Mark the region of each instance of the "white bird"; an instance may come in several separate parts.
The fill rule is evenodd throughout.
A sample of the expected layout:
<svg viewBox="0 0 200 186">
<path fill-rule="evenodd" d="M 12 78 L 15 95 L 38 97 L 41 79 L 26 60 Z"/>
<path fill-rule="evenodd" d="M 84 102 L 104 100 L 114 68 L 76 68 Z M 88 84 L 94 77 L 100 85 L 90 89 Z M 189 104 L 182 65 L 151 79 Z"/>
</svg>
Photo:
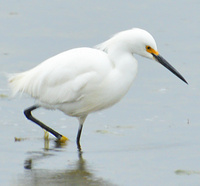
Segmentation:
<svg viewBox="0 0 200 186">
<path fill-rule="evenodd" d="M 186 83 L 188 82 L 162 57 L 158 54 L 156 43 L 154 39 L 147 31 L 138 28 L 134 28 L 129 30 L 123 31 L 115 35 L 108 40 L 98 45 L 94 48 L 77 48 L 66 51 L 48 59 L 32 69 L 24 72 L 11 75 L 9 79 L 9 85 L 11 86 L 14 95 L 19 92 L 26 93 L 37 100 L 37 104 L 29 108 L 24 111 L 26 117 L 54 135 L 56 138 L 63 140 L 68 139 L 47 126 L 32 116 L 31 111 L 39 107 L 43 107 L 49 109 L 57 109 L 70 116 L 78 118 L 79 122 L 79 128 L 76 139 L 78 148 L 80 149 L 80 137 L 84 121 L 89 113 L 101 110 L 109 107 L 120 101 L 123 96 L 127 93 L 137 73 L 138 63 L 134 56 L 136 54 L 151 59 L 153 59 L 160 63 Z"/>
</svg>

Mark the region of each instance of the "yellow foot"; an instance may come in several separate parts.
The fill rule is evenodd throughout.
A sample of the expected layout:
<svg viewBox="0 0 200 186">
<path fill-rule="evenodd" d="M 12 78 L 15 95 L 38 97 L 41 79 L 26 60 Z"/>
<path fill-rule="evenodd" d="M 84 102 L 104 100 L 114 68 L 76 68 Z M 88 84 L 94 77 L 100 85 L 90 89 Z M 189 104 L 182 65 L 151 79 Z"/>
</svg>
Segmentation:
<svg viewBox="0 0 200 186">
<path fill-rule="evenodd" d="M 67 137 L 63 136 L 58 140 L 58 142 L 63 143 L 64 143 L 69 140 Z"/>
<path fill-rule="evenodd" d="M 49 140 L 49 132 L 45 130 L 44 131 L 44 138 L 45 140 Z"/>
<path fill-rule="evenodd" d="M 57 142 L 62 143 L 64 143 L 69 140 L 68 138 L 62 135 L 63 136 L 59 139 L 57 139 Z M 49 132 L 45 130 L 44 131 L 44 138 L 45 140 L 49 140 Z"/>
</svg>

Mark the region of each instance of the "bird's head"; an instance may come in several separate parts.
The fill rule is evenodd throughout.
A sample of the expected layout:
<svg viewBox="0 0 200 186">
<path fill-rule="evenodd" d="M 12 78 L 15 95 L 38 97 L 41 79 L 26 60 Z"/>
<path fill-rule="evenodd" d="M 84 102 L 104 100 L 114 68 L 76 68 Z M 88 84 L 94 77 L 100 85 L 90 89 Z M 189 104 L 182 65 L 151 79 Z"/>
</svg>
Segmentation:
<svg viewBox="0 0 200 186">
<path fill-rule="evenodd" d="M 144 30 L 136 28 L 137 29 L 134 29 L 130 30 L 130 34 L 132 31 L 132 41 L 133 43 L 132 52 L 142 56 L 145 57 L 152 59 L 160 63 L 183 81 L 187 84 L 188 84 L 187 82 L 179 72 L 162 57 L 159 53 L 157 49 L 157 46 L 155 41 L 151 34 Z"/>
<path fill-rule="evenodd" d="M 152 35 L 146 31 L 142 29 L 136 28 L 120 32 L 112 37 L 112 38 L 97 46 L 96 47 L 101 50 L 107 53 L 112 53 L 114 50 L 114 54 L 118 53 L 120 56 L 122 52 L 126 53 L 137 54 L 144 57 L 155 60 L 161 64 L 186 83 L 188 83 L 187 82 L 179 72 L 162 57 L 157 50 L 157 46 L 155 41 Z"/>
</svg>

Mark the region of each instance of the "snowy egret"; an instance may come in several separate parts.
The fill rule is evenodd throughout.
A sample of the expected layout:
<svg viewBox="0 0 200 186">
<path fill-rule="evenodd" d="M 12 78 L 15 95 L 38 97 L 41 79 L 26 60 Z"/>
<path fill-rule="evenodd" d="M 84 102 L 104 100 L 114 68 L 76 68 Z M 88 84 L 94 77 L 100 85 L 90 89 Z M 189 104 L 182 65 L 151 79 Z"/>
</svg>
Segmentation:
<svg viewBox="0 0 200 186">
<path fill-rule="evenodd" d="M 104 109 L 109 107 L 120 101 L 120 100 L 127 92 L 132 84 L 137 72 L 137 61 L 134 56 L 134 53 L 150 59 L 153 59 L 164 66 L 183 81 L 187 83 L 183 76 L 162 57 L 160 56 L 154 38 L 146 31 L 138 28 L 134 28 L 129 30 L 123 31 L 115 35 L 108 40 L 98 45 L 94 48 L 77 48 L 66 51 L 48 59 L 32 69 L 24 72 L 11 75 L 9 79 L 9 83 L 13 91 L 14 96 L 17 92 L 26 93 L 37 100 L 37 104 L 25 110 L 24 113 L 26 117 L 54 135 L 56 137 L 61 140 L 65 141 L 67 138 L 47 126 L 32 116 L 31 112 L 39 107 L 43 107 L 49 109 L 57 109 L 70 116 L 78 118 L 79 122 L 79 127 L 76 140 L 78 148 L 80 149 L 80 138 L 84 121 L 89 113 Z"/>
</svg>

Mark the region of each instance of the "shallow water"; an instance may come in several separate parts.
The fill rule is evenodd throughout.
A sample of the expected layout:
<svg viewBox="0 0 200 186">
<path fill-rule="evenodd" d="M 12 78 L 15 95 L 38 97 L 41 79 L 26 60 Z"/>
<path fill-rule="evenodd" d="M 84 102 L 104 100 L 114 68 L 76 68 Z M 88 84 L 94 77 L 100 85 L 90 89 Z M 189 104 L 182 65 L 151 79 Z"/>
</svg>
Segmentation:
<svg viewBox="0 0 200 186">
<path fill-rule="evenodd" d="M 0 125 L 1 129 L 0 180 L 1 185 L 140 185 L 199 185 L 200 167 L 200 139 L 199 88 L 200 80 L 199 76 L 200 60 L 198 39 L 200 35 L 199 14 L 200 3 L 196 1 L 144 1 L 140 2 L 128 1 L 119 2 L 113 1 L 104 1 L 98 2 L 90 1 L 78 2 L 80 1 L 67 2 L 62 0 L 58 1 L 29 2 L 22 0 L 17 2 L 9 1 L 2 3 L 0 10 L 1 33 L 0 46 L 0 64 L 1 68 L 0 81 Z M 175 67 L 179 70 L 189 83 L 189 87 L 186 85 L 160 65 L 145 58 L 137 57 L 139 61 L 139 72 L 134 84 L 129 92 L 121 102 L 110 109 L 93 114 L 88 117 L 84 126 L 81 141 L 83 154 L 79 154 L 77 150 L 75 140 L 78 127 L 77 119 L 68 117 L 57 111 L 48 111 L 41 109 L 34 111 L 34 115 L 42 121 L 69 138 L 70 140 L 66 145 L 60 146 L 55 143 L 54 137 L 50 136 L 50 140 L 45 142 L 43 138 L 43 130 L 26 119 L 23 114 L 23 110 L 35 103 L 31 98 L 24 96 L 11 99 L 7 87 L 4 72 L 10 73 L 23 71 L 33 67 L 42 61 L 58 53 L 71 48 L 83 46 L 93 46 L 105 40 L 114 33 L 133 27 L 145 28 L 155 37 L 160 53 Z M 16 142 L 15 137 L 23 139 Z"/>
</svg>

